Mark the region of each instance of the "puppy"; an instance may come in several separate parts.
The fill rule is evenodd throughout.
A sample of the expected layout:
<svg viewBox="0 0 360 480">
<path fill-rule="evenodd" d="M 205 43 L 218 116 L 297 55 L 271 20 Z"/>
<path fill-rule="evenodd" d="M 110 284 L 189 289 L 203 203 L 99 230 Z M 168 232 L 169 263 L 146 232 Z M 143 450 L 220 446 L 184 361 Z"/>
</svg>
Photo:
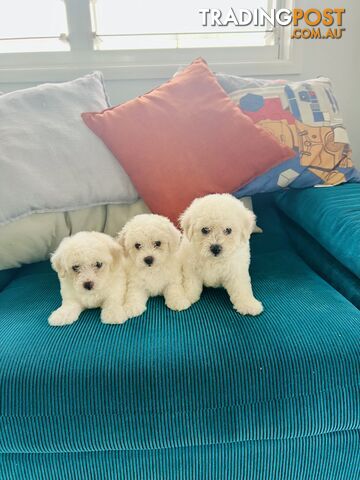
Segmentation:
<svg viewBox="0 0 360 480">
<path fill-rule="evenodd" d="M 163 295 L 167 306 L 173 310 L 183 310 L 189 307 L 190 303 L 185 296 L 183 291 L 181 269 L 178 253 L 181 235 L 168 218 L 153 214 L 142 214 L 136 216 L 128 222 L 118 236 L 118 240 L 125 252 L 128 281 L 125 308 L 129 317 L 141 315 L 146 309 L 146 304 L 149 297 Z"/>
<path fill-rule="evenodd" d="M 62 306 L 53 312 L 49 318 L 49 324 L 53 326 L 60 326 L 70 324 L 76 321 L 84 309 L 101 307 L 101 322 L 112 324 L 123 323 L 128 319 L 123 307 L 126 284 L 125 272 L 121 264 L 122 249 L 113 238 L 105 234 L 96 232 L 79 232 L 73 236 L 65 238 L 51 258 L 52 267 L 58 274 L 61 286 Z"/>
<path fill-rule="evenodd" d="M 255 215 L 238 200 L 229 194 L 213 194 L 194 200 L 190 206 L 181 216 L 180 223 L 184 233 L 181 249 L 181 254 L 184 276 L 184 287 L 187 298 L 193 303 L 199 300 L 203 286 L 212 287 L 218 287 L 223 286 L 227 291 L 234 307 L 240 314 L 259 315 L 263 310 L 263 305 L 253 295 L 249 273 L 250 256 L 249 239 L 255 225 Z"/>
</svg>

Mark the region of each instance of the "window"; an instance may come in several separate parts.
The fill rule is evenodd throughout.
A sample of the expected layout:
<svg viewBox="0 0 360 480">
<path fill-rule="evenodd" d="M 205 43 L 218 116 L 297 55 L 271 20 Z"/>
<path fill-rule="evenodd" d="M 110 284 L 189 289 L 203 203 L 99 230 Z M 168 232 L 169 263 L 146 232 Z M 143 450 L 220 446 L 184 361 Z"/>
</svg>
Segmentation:
<svg viewBox="0 0 360 480">
<path fill-rule="evenodd" d="M 109 79 L 129 78 L 164 79 L 172 75 L 179 65 L 185 65 L 198 56 L 205 57 L 212 68 L 225 72 L 246 75 L 257 75 L 265 73 L 297 73 L 299 63 L 297 55 L 299 42 L 290 42 L 290 31 L 288 27 L 275 28 L 269 22 L 256 26 L 251 23 L 245 26 L 237 26 L 230 22 L 227 26 L 204 24 L 204 17 L 199 11 L 203 9 L 219 9 L 226 14 L 232 7 L 236 13 L 243 8 L 252 11 L 261 8 L 265 10 L 292 7 L 293 0 L 1 0 L 0 5 L 0 83 L 16 81 L 22 71 L 27 81 L 55 81 L 64 80 L 97 69 L 102 70 Z"/>
<path fill-rule="evenodd" d="M 65 3 L 61 0 L 10 0 L 8 1 L 3 1 L 0 7 L 0 53 L 54 51 L 65 51 L 71 49 L 67 40 L 67 24 Z"/>
<path fill-rule="evenodd" d="M 244 0 L 240 1 L 228 0 L 155 0 L 151 1 L 137 0 L 126 1 L 112 0 L 91 0 L 93 28 L 95 35 L 95 48 L 102 50 L 158 49 L 203 48 L 267 46 L 273 46 L 276 42 L 274 29 L 271 25 L 234 27 L 234 25 L 222 26 L 203 25 L 204 15 L 199 12 L 203 7 L 220 9 L 224 16 L 232 6 L 235 12 L 239 8 L 252 10 L 262 8 L 266 11 L 276 6 L 276 0 Z"/>
</svg>

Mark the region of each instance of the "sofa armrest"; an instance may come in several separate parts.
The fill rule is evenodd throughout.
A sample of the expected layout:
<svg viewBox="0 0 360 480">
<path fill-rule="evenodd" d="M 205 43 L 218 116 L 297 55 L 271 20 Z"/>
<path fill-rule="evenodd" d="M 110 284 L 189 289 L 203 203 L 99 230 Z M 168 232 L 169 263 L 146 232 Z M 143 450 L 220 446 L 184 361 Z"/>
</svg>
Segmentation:
<svg viewBox="0 0 360 480">
<path fill-rule="evenodd" d="M 307 232 L 313 238 L 328 252 L 360 279 L 360 184 L 352 183 L 334 187 L 312 188 L 301 190 L 291 190 L 277 194 L 275 200 L 278 207 L 288 217 Z"/>
<path fill-rule="evenodd" d="M 342 264 L 332 255 L 326 250 L 311 236 L 302 228 L 295 223 L 286 216 L 282 215 L 283 224 L 295 250 L 311 268 L 315 272 L 338 291 L 353 304 L 360 309 L 360 279 L 353 274 L 347 267 Z"/>
</svg>

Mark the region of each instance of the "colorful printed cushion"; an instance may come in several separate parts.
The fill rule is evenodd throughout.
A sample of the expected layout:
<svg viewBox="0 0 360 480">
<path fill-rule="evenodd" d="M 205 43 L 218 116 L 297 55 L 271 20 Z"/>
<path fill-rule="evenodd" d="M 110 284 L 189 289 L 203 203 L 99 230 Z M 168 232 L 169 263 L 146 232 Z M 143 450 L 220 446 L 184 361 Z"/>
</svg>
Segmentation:
<svg viewBox="0 0 360 480">
<path fill-rule="evenodd" d="M 359 173 L 353 166 L 349 141 L 340 110 L 329 79 L 323 77 L 307 81 L 288 83 L 281 81 L 262 81 L 218 74 L 216 78 L 239 108 L 258 125 L 265 129 L 284 145 L 292 148 L 296 155 L 288 161 L 282 163 L 235 192 L 237 196 L 280 190 L 284 188 L 302 188 L 320 185 L 329 186 L 351 181 L 360 181 Z"/>
<path fill-rule="evenodd" d="M 139 193 L 152 212 L 165 215 L 175 222 L 194 198 L 211 193 L 231 192 L 293 156 L 293 151 L 251 120 L 238 109 L 220 86 L 204 60 L 198 59 L 174 78 L 147 94 L 119 106 L 96 113 L 83 113 L 84 121 L 104 142 L 118 159 L 130 177 Z"/>
</svg>

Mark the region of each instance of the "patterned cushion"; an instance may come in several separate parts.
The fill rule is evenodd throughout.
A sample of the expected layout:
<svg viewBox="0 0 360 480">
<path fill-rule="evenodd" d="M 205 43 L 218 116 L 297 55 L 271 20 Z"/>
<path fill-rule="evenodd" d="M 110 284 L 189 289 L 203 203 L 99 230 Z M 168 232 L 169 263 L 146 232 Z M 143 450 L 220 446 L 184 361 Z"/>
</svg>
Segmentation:
<svg viewBox="0 0 360 480">
<path fill-rule="evenodd" d="M 257 124 L 272 134 L 282 143 L 292 148 L 296 153 L 295 157 L 282 163 L 237 191 L 236 196 L 251 195 L 255 193 L 274 191 L 286 188 L 302 188 L 320 185 L 335 185 L 350 181 L 360 181 L 360 174 L 353 166 L 349 141 L 340 110 L 329 79 L 323 78 L 300 82 L 287 83 L 283 81 L 261 81 L 220 74 L 216 77 L 232 100 Z"/>
</svg>

